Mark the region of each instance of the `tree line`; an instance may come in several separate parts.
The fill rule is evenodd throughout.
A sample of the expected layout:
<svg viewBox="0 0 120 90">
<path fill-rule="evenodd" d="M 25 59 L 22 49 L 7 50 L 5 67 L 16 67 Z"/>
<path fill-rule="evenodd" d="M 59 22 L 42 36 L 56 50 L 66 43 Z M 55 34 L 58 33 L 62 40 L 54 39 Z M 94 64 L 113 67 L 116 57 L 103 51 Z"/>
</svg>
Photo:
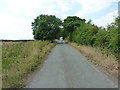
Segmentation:
<svg viewBox="0 0 120 90">
<path fill-rule="evenodd" d="M 65 37 L 64 38 L 69 40 L 75 42 L 80 45 L 88 45 L 94 47 L 100 47 L 102 49 L 106 49 L 104 50 L 109 51 L 118 58 L 119 50 L 120 49 L 119 44 L 119 38 L 118 25 L 120 21 L 120 17 L 116 17 L 114 22 L 107 26 L 107 28 L 99 27 L 98 26 L 91 23 L 92 21 L 93 20 L 89 20 L 88 22 L 84 19 L 82 19 L 76 16 L 69 16 L 63 21 L 56 17 L 57 16 L 51 15 L 39 15 L 36 19 L 35 18 L 33 23 L 32 21 L 32 27 L 34 38 L 34 39 L 39 40 L 49 40 L 54 41 L 52 40 L 57 39 L 61 36 Z"/>
</svg>

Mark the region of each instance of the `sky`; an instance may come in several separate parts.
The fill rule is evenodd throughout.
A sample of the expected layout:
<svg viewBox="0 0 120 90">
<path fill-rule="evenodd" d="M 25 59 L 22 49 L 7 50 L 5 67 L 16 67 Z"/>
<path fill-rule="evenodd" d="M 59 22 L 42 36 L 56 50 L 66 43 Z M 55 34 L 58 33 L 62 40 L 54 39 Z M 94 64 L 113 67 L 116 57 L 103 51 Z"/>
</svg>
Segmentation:
<svg viewBox="0 0 120 90">
<path fill-rule="evenodd" d="M 63 20 L 69 16 L 78 16 L 78 17 L 86 19 L 87 21 L 91 19 L 93 24 L 100 26 L 106 27 L 109 24 L 113 22 L 114 22 L 114 18 L 118 16 L 118 1 L 120 0 L 0 0 L 0 39 L 10 39 L 14 40 L 25 39 L 33 39 L 32 29 L 31 28 L 31 24 L 37 16 L 42 15 L 40 14 L 54 15 L 62 20 Z"/>
</svg>

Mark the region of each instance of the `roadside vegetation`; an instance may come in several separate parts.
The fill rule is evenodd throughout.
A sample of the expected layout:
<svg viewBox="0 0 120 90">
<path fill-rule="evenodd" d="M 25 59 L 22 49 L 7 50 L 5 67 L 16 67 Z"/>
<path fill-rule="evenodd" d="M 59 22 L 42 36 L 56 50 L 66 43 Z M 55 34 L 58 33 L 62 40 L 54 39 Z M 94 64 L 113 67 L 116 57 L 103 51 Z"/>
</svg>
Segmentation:
<svg viewBox="0 0 120 90">
<path fill-rule="evenodd" d="M 14 42 L 3 43 L 2 48 L 2 80 L 3 78 L 2 84 L 3 88 L 12 88 L 10 87 L 15 88 L 23 87 L 26 85 L 22 82 L 24 82 L 24 77 L 28 76 L 27 75 L 35 70 L 36 70 L 37 67 L 42 64 L 43 60 L 43 59 L 49 51 L 53 48 L 55 44 L 51 43 L 48 41 L 29 41 L 27 42 L 16 42 L 16 43 Z"/>
<path fill-rule="evenodd" d="M 120 18 L 115 18 L 115 22 L 114 22 L 107 26 L 107 28 L 101 27 L 95 26 L 97 25 L 92 24 L 92 22 L 90 19 L 87 23 L 85 19 L 80 19 L 79 17 L 71 16 L 65 19 L 63 24 L 64 28 L 63 27 L 64 31 L 67 31 L 65 35 L 66 35 L 67 39 L 78 44 L 79 45 L 84 45 L 94 47 L 100 47 L 102 51 L 106 51 L 106 53 L 104 53 L 109 55 L 109 52 L 113 54 L 117 59 L 118 57 L 118 52 L 120 48 L 119 46 L 119 42 L 118 38 L 119 34 L 118 29 L 118 23 L 120 22 Z"/>
</svg>

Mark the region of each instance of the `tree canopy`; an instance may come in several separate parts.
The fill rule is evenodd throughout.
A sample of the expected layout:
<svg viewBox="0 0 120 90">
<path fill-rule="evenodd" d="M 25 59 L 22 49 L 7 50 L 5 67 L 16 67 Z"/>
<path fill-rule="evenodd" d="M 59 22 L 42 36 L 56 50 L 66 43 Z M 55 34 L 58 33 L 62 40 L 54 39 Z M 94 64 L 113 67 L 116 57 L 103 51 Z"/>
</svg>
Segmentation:
<svg viewBox="0 0 120 90">
<path fill-rule="evenodd" d="M 52 40 L 58 37 L 61 29 L 62 21 L 60 19 L 53 15 L 42 15 L 38 16 L 35 20 L 34 18 L 34 22 L 32 22 L 32 27 L 34 38 L 34 39 L 39 40 Z"/>
<path fill-rule="evenodd" d="M 64 20 L 63 27 L 65 31 L 63 32 L 67 31 L 67 32 L 69 36 L 69 40 L 72 40 L 72 32 L 76 30 L 77 28 L 82 26 L 85 22 L 87 20 L 83 19 L 82 19 L 76 16 L 69 16 L 65 19 Z"/>
<path fill-rule="evenodd" d="M 71 32 L 72 32 L 76 29 L 78 28 L 76 27 L 80 27 L 80 26 L 84 21 L 85 23 L 85 19 L 82 19 L 76 16 L 69 16 L 65 19 L 64 20 L 63 26 L 66 31 Z"/>
</svg>

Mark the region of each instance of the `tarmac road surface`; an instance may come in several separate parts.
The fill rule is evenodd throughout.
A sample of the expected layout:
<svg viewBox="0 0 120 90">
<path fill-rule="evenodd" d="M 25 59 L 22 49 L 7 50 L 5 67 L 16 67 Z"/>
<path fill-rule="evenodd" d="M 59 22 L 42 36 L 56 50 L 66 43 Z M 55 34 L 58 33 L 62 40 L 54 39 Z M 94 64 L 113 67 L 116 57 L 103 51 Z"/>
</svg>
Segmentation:
<svg viewBox="0 0 120 90">
<path fill-rule="evenodd" d="M 110 81 L 109 77 L 95 66 L 88 61 L 83 55 L 81 55 L 79 51 L 78 51 L 74 48 L 67 44 L 57 44 L 50 54 L 49 53 L 48 58 L 45 62 L 42 68 L 35 74 L 33 78 L 32 78 L 27 86 L 27 88 L 116 88 L 118 87 L 117 83 L 114 83 L 111 79 Z"/>
</svg>

